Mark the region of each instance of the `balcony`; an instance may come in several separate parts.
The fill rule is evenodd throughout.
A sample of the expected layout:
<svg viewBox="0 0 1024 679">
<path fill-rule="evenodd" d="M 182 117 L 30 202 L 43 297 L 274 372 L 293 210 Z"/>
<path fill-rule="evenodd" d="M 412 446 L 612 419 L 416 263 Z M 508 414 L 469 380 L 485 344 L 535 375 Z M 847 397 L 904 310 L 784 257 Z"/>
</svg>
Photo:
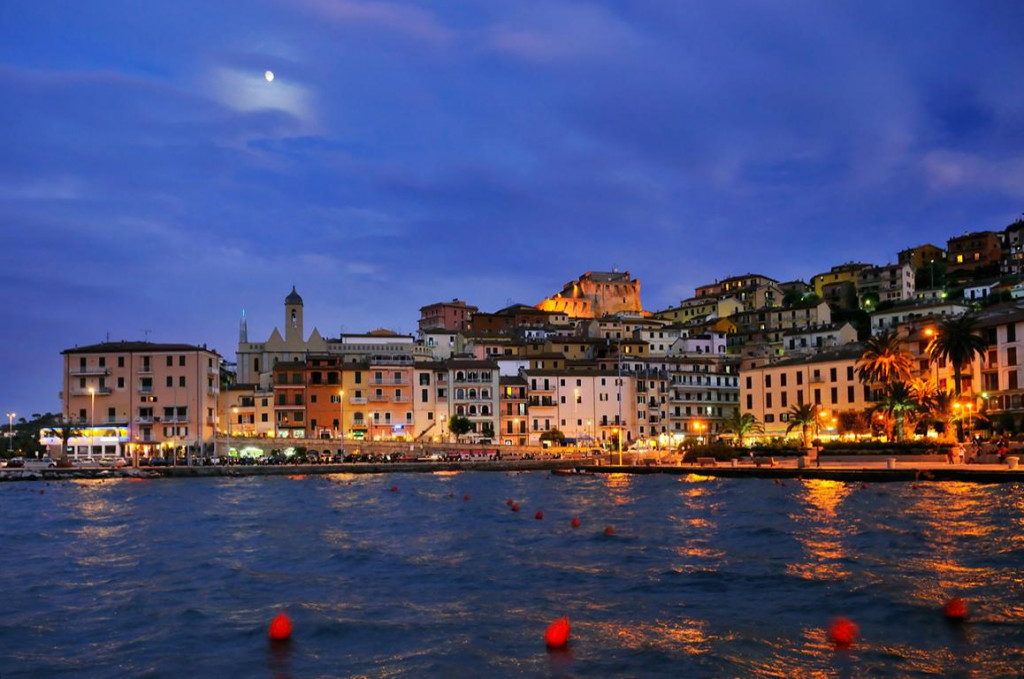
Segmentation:
<svg viewBox="0 0 1024 679">
<path fill-rule="evenodd" d="M 152 374 L 152 365 L 144 364 L 137 369 L 137 374 Z"/>
<path fill-rule="evenodd" d="M 531 397 L 529 400 L 529 404 L 531 407 L 548 406 L 554 407 L 556 404 L 555 400 L 551 397 Z"/>
<path fill-rule="evenodd" d="M 134 423 L 139 424 L 150 424 L 154 423 L 155 419 L 153 416 L 138 416 L 134 418 Z"/>
<path fill-rule="evenodd" d="M 369 384 L 373 386 L 400 386 L 409 384 L 408 380 L 401 378 L 396 378 L 391 380 L 379 379 L 370 380 Z"/>
<path fill-rule="evenodd" d="M 354 397 L 349 399 L 349 403 L 355 405 L 365 405 L 367 402 L 367 398 L 363 397 Z"/>
<path fill-rule="evenodd" d="M 369 397 L 370 402 L 387 402 L 389 399 L 387 395 L 383 394 L 378 395 L 374 394 Z"/>
<path fill-rule="evenodd" d="M 110 369 L 103 367 L 79 367 L 77 368 L 73 368 L 69 370 L 69 374 L 73 376 L 110 376 Z"/>
</svg>

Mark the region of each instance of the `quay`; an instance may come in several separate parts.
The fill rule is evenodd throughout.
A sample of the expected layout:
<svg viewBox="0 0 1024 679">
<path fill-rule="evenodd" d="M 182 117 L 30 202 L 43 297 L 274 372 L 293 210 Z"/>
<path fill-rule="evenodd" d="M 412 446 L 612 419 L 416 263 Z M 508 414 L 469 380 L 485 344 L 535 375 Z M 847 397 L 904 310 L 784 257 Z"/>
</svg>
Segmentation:
<svg viewBox="0 0 1024 679">
<path fill-rule="evenodd" d="M 677 464 L 616 464 L 607 459 L 585 461 L 569 459 L 384 462 L 363 462 L 316 464 L 133 467 L 115 468 L 85 466 L 66 468 L 28 468 L 0 470 L 0 482 L 135 478 L 139 479 L 317 475 L 458 472 L 464 471 L 518 473 L 544 472 L 556 469 L 580 469 L 599 474 L 639 474 L 695 475 L 723 478 L 820 479 L 854 482 L 940 482 L 1004 483 L 1024 481 L 1024 468 L 1011 469 L 1005 464 L 950 464 L 945 462 L 896 457 L 894 463 L 884 460 L 823 459 L 820 466 L 803 466 L 794 458 L 779 458 L 774 466 L 758 466 L 747 460 L 737 460 L 736 464 L 719 462 L 712 466 L 693 463 Z"/>
</svg>

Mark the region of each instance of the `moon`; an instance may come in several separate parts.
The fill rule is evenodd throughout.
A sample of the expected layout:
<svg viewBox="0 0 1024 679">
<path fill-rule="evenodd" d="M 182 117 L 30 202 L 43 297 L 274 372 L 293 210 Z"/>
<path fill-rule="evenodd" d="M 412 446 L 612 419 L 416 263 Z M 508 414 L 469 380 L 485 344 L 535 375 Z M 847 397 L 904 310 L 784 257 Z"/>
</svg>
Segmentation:
<svg viewBox="0 0 1024 679">
<path fill-rule="evenodd" d="M 271 82 L 274 80 L 275 76 L 273 72 L 269 70 L 265 71 L 264 76 L 267 82 Z"/>
</svg>

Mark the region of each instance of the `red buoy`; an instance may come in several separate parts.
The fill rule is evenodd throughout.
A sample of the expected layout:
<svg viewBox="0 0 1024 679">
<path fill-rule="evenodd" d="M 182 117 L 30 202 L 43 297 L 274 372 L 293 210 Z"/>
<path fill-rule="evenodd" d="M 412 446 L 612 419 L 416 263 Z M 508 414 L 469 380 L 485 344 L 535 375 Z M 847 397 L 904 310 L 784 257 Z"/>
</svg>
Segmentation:
<svg viewBox="0 0 1024 679">
<path fill-rule="evenodd" d="M 545 639 L 546 643 L 549 648 L 562 648 L 568 644 L 570 633 L 570 623 L 568 617 L 562 617 L 550 624 L 545 633 Z"/>
<path fill-rule="evenodd" d="M 604 535 L 605 535 L 609 536 L 614 535 L 614 527 L 610 525 L 609 525 L 605 527 L 604 531 Z"/>
<path fill-rule="evenodd" d="M 952 622 L 963 622 L 968 617 L 968 608 L 965 600 L 959 597 L 953 597 L 946 602 L 943 610 L 945 618 Z"/>
<path fill-rule="evenodd" d="M 465 501 L 469 501 L 471 498 L 472 497 L 468 494 L 467 494 L 463 496 L 463 500 Z"/>
<path fill-rule="evenodd" d="M 514 504 L 514 501 L 510 498 L 506 500 L 506 505 L 510 507 Z"/>
<path fill-rule="evenodd" d="M 839 617 L 833 620 L 828 630 L 829 638 L 837 648 L 848 648 L 855 642 L 859 632 L 859 627 L 853 622 L 847 618 Z"/>
<path fill-rule="evenodd" d="M 398 491 L 398 487 L 396 486 L 392 486 L 390 489 L 391 492 L 396 492 Z"/>
<path fill-rule="evenodd" d="M 511 510 L 514 512 L 518 512 L 520 508 L 519 504 L 515 502 L 513 502 L 511 506 Z"/>
<path fill-rule="evenodd" d="M 541 520 L 545 517 L 542 511 L 538 511 L 535 515 L 535 519 L 537 520 Z"/>
<path fill-rule="evenodd" d="M 868 487 L 869 486 L 865 483 L 862 483 L 861 485 L 861 489 L 867 489 Z"/>
<path fill-rule="evenodd" d="M 571 521 L 571 525 L 573 528 L 577 528 L 581 525 L 580 521 L 577 517 L 573 517 Z"/>
<path fill-rule="evenodd" d="M 290 637 L 292 633 L 292 626 L 289 618 L 284 612 L 280 612 L 273 620 L 269 628 L 269 640 L 276 642 L 280 642 L 287 641 Z"/>
</svg>

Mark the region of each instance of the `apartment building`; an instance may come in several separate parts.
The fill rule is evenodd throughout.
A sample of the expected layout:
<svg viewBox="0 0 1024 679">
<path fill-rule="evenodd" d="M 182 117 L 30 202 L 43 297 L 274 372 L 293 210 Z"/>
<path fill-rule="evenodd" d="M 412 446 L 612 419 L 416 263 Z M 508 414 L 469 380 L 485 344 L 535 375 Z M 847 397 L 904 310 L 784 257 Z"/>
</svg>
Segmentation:
<svg viewBox="0 0 1024 679">
<path fill-rule="evenodd" d="M 157 453 L 171 455 L 174 449 L 199 454 L 208 450 L 206 444 L 212 442 L 217 424 L 217 397 L 220 390 L 220 354 L 203 346 L 180 344 L 121 341 L 77 347 L 62 351 L 63 367 L 61 398 L 63 417 L 94 438 L 99 436 L 99 430 L 116 430 L 117 443 L 108 443 L 114 450 L 78 451 L 106 455 L 126 455 L 129 450 L 146 456 Z"/>
<path fill-rule="evenodd" d="M 873 405 L 870 387 L 861 383 L 856 374 L 856 365 L 863 352 L 863 345 L 852 344 L 830 352 L 790 358 L 746 370 L 740 375 L 740 406 L 742 411 L 751 413 L 763 424 L 765 437 L 783 437 L 787 435 L 790 408 L 806 404 L 816 405 L 831 418 L 839 411 L 861 411 Z"/>
<path fill-rule="evenodd" d="M 873 267 L 861 270 L 858 275 L 857 290 L 863 307 L 865 300 L 873 299 L 878 303 L 906 301 L 915 298 L 915 272 L 909 263 Z"/>
<path fill-rule="evenodd" d="M 947 272 L 950 277 L 956 277 L 984 267 L 990 267 L 997 271 L 1002 258 L 1003 252 L 1000 233 L 991 231 L 979 231 L 948 239 L 947 244 Z"/>
</svg>

